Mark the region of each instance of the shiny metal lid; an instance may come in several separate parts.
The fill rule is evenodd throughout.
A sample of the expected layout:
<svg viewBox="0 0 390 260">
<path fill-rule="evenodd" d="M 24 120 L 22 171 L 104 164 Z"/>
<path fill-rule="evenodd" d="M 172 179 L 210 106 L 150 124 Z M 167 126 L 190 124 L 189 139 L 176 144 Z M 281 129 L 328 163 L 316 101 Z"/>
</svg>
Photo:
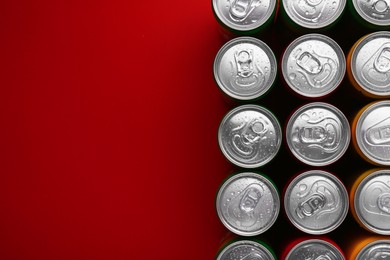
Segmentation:
<svg viewBox="0 0 390 260">
<path fill-rule="evenodd" d="M 290 88 L 299 94 L 308 97 L 321 97 L 330 93 L 338 87 L 344 77 L 346 68 L 346 63 L 344 53 L 337 43 L 330 38 L 320 34 L 306 34 L 293 41 L 287 48 L 282 57 L 282 73 L 285 80 Z"/>
<path fill-rule="evenodd" d="M 390 235 L 390 170 L 380 170 L 370 174 L 361 181 L 355 192 L 354 205 L 356 213 L 359 219 L 367 229 L 378 234 L 386 235 Z"/>
<path fill-rule="evenodd" d="M 302 242 L 297 245 L 290 251 L 285 260 L 343 260 L 345 259 L 342 253 L 334 246 L 328 242 L 323 240 L 315 239 L 309 239 L 311 240 L 306 240 Z"/>
<path fill-rule="evenodd" d="M 356 260 L 390 260 L 390 240 L 379 240 L 371 243 L 364 247 L 358 254 L 356 258 Z"/>
<path fill-rule="evenodd" d="M 282 1 L 284 9 L 292 21 L 301 26 L 305 28 L 313 29 L 317 29 L 325 27 L 331 24 L 336 21 L 343 11 L 346 4 L 346 0 L 284 0 Z"/>
<path fill-rule="evenodd" d="M 248 31 L 253 30 L 260 27 L 270 19 L 275 10 L 276 6 L 276 0 L 213 0 L 213 8 L 214 12 L 218 18 L 223 24 L 229 28 L 239 31 Z"/>
<path fill-rule="evenodd" d="M 215 80 L 222 91 L 231 97 L 241 100 L 248 100 L 258 98 L 267 92 L 273 84 L 275 80 L 277 72 L 277 64 L 276 59 L 271 49 L 263 42 L 255 38 L 249 37 L 239 37 L 228 42 L 220 49 L 215 58 L 213 70 Z"/>
<path fill-rule="evenodd" d="M 279 150 L 281 145 L 282 135 L 281 128 L 277 120 L 270 111 L 262 107 L 255 105 L 243 105 L 231 110 L 223 119 L 220 125 L 218 133 L 218 139 L 221 150 L 228 160 L 238 166 L 248 168 L 256 168 L 264 165 L 273 159 Z"/>
<path fill-rule="evenodd" d="M 349 205 L 348 196 L 346 189 L 342 183 L 333 175 L 327 172 L 319 170 L 312 170 L 299 175 L 289 184 L 284 197 L 284 206 L 287 215 L 292 224 L 302 231 L 311 234 L 323 234 L 331 232 L 339 226 L 344 220 L 347 214 Z"/>
<path fill-rule="evenodd" d="M 352 0 L 353 5 L 358 14 L 366 21 L 372 24 L 379 26 L 390 26 L 390 1 L 386 0 L 373 0 L 369 1 L 365 0 Z"/>
<path fill-rule="evenodd" d="M 254 173 L 247 172 L 235 175 L 229 178 L 221 187 L 218 192 L 216 200 L 216 207 L 218 215 L 222 223 L 231 231 L 236 234 L 244 236 L 254 236 L 265 232 L 273 225 L 276 220 L 279 213 L 280 205 L 280 201 L 278 193 L 273 184 L 266 178 L 261 175 Z"/>
<path fill-rule="evenodd" d="M 390 95 L 390 32 L 382 31 L 370 34 L 364 37 L 356 46 L 353 51 L 350 64 L 353 77 L 361 88 L 370 93 L 377 96 L 386 96 Z"/>
<path fill-rule="evenodd" d="M 348 121 L 342 112 L 335 107 L 329 104 L 320 102 L 314 102 L 300 107 L 289 119 L 286 130 L 286 136 L 288 147 L 297 159 L 309 165 L 316 166 L 323 166 L 328 165 L 338 160 L 347 150 L 350 140 L 350 127 Z"/>
<path fill-rule="evenodd" d="M 275 258 L 269 250 L 264 246 L 256 242 L 247 240 L 241 240 L 230 244 L 221 251 L 218 255 L 216 259 L 219 260 L 274 260 Z"/>
<path fill-rule="evenodd" d="M 390 164 L 390 100 L 376 102 L 365 109 L 358 119 L 355 132 L 357 144 L 362 153 L 370 160 L 375 163 L 380 165 L 389 166 Z"/>
</svg>

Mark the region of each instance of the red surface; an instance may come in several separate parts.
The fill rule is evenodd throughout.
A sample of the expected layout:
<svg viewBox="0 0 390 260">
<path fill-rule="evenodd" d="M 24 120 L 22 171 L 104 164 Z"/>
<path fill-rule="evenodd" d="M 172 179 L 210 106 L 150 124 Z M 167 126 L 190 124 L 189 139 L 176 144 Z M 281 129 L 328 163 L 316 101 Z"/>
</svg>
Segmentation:
<svg viewBox="0 0 390 260">
<path fill-rule="evenodd" d="M 217 127 L 227 108 L 212 78 L 212 65 L 215 54 L 223 42 L 217 31 L 217 25 L 212 14 L 210 1 L 185 2 L 176 0 L 166 1 L 51 1 L 15 1 L 3 1 L 0 5 L 0 123 L 0 259 L 188 259 L 212 259 L 226 232 L 214 212 L 214 194 L 231 166 L 224 159 L 218 149 L 216 139 Z"/>
</svg>

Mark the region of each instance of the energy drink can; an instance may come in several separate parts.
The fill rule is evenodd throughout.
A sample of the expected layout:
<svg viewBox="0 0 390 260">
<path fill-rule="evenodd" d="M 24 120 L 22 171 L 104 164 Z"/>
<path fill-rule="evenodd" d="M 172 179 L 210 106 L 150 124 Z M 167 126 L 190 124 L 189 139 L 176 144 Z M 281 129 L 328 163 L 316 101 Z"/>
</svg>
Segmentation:
<svg viewBox="0 0 390 260">
<path fill-rule="evenodd" d="M 349 52 L 347 60 L 348 65 L 347 68 L 348 76 L 352 84 L 355 88 L 366 96 L 373 98 L 386 98 L 390 97 L 390 32 L 384 31 L 380 31 L 365 36 L 356 42 Z"/>
<path fill-rule="evenodd" d="M 348 195 L 346 189 L 339 179 L 327 172 L 319 170 L 311 170 L 303 173 L 294 178 L 290 183 L 287 188 L 284 195 L 284 205 L 286 214 L 291 223 L 297 228 L 305 233 L 317 235 L 329 233 L 338 227 L 344 220 L 347 214 L 349 205 Z"/>
<path fill-rule="evenodd" d="M 381 166 L 390 166 L 390 100 L 380 101 L 371 103 L 361 109 L 356 116 L 352 124 L 352 138 L 355 149 L 360 155 L 363 158 L 370 163 Z"/>
<path fill-rule="evenodd" d="M 303 106 L 296 110 L 289 120 L 286 129 L 286 138 L 289 149 L 297 159 L 306 164 L 313 166 L 323 166 L 331 164 L 338 160 L 347 150 L 350 140 L 350 127 L 347 119 L 341 111 L 335 107 L 329 104 L 320 102 L 314 102 Z"/>
<path fill-rule="evenodd" d="M 254 34 L 265 29 L 271 24 L 276 13 L 277 5 L 277 0 L 212 0 L 212 5 L 214 14 L 218 22 L 226 29 L 234 34 L 247 35 Z"/>
<path fill-rule="evenodd" d="M 367 237 L 365 238 L 361 238 L 356 240 L 348 249 L 348 259 L 361 260 L 390 260 L 390 240 L 385 237 Z"/>
<path fill-rule="evenodd" d="M 246 240 L 240 240 L 229 244 L 222 249 L 217 255 L 216 260 L 273 260 L 277 259 L 274 254 L 270 247 L 263 242 L 258 241 Z"/>
<path fill-rule="evenodd" d="M 294 242 L 288 246 L 290 249 L 286 256 L 285 256 L 280 259 L 289 260 L 305 260 L 309 259 L 316 260 L 344 260 L 345 258 L 341 250 L 332 240 L 326 239 L 327 240 L 321 239 L 309 239 L 299 242 Z"/>
<path fill-rule="evenodd" d="M 284 80 L 291 89 L 302 96 L 312 98 L 324 97 L 334 91 L 340 84 L 344 78 L 346 67 L 346 63 L 344 53 L 337 43 L 329 37 L 319 34 L 306 34 L 293 41 L 287 48 L 284 53 L 282 59 L 282 72 Z"/>
<path fill-rule="evenodd" d="M 372 232 L 383 235 L 390 235 L 390 170 L 371 170 L 364 173 L 357 179 L 352 187 L 350 194 L 350 198 L 351 212 L 360 225 Z"/>
<path fill-rule="evenodd" d="M 234 233 L 243 236 L 254 236 L 265 232 L 273 225 L 277 218 L 280 208 L 280 201 L 278 192 L 273 183 L 266 177 L 257 173 L 245 172 L 234 175 L 225 181 L 219 190 L 216 199 L 216 208 L 219 218 L 225 227 Z"/>
<path fill-rule="evenodd" d="M 346 4 L 346 0 L 319 0 L 315 1 L 307 0 L 282 0 L 282 4 L 285 17 L 288 23 L 299 27 L 305 29 L 326 29 L 335 24 L 336 22 L 341 16 L 344 10 Z"/>
<path fill-rule="evenodd" d="M 390 3 L 386 0 L 374 0 L 370 1 L 364 0 L 351 0 L 352 12 L 357 19 L 362 24 L 366 27 L 374 29 L 390 29 Z"/>
<path fill-rule="evenodd" d="M 238 166 L 246 168 L 254 168 L 262 166 L 266 164 L 274 158 L 279 150 L 281 145 L 282 135 L 281 128 L 276 118 L 271 112 L 264 108 L 256 105 L 243 105 L 232 110 L 223 118 L 218 131 L 218 139 L 220 148 L 222 152 L 229 161 Z"/>
<path fill-rule="evenodd" d="M 239 37 L 228 42 L 220 49 L 216 56 L 213 69 L 215 81 L 221 90 L 228 96 L 237 100 L 247 101 L 261 97 L 270 90 L 275 80 L 277 72 L 277 64 L 275 56 L 271 49 L 263 42 L 255 38 L 249 37 Z"/>
</svg>

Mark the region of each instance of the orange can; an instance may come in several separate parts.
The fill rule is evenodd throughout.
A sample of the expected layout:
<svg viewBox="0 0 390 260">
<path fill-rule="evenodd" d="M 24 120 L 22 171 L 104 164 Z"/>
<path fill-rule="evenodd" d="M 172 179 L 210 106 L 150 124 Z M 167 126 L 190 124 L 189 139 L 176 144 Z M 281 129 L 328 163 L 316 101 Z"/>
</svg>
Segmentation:
<svg viewBox="0 0 390 260">
<path fill-rule="evenodd" d="M 390 238 L 383 236 L 374 236 L 370 237 L 362 237 L 354 240 L 349 246 L 347 250 L 347 259 L 355 260 L 376 259 L 388 259 L 390 252 Z"/>
</svg>

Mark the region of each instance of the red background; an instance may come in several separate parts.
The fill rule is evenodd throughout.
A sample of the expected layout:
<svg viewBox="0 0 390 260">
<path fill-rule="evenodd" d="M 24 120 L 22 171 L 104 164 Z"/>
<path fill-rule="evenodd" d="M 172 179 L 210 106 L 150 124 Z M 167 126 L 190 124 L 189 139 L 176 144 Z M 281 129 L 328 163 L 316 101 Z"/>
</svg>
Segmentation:
<svg viewBox="0 0 390 260">
<path fill-rule="evenodd" d="M 223 157 L 218 147 L 216 139 L 219 122 L 231 106 L 226 103 L 213 80 L 212 66 L 215 55 L 225 41 L 218 31 L 218 25 L 211 11 L 211 0 L 193 1 L 126 1 L 122 0 L 102 1 L 55 1 L 49 0 L 25 1 L 3 1 L 0 5 L 0 254 L 0 259 L 138 259 L 213 259 L 222 241 L 228 233 L 219 221 L 214 210 L 214 197 L 219 186 L 233 168 Z M 282 190 L 290 176 L 308 168 L 291 159 L 284 148 L 272 164 L 263 169 Z M 291 110 L 308 101 L 291 97 L 278 82 L 276 88 L 262 103 L 273 110 L 283 126 Z M 351 97 L 351 87 L 345 82 L 342 89 L 325 101 L 335 104 L 351 118 L 357 109 L 370 100 Z M 276 225 L 266 234 L 277 251 L 282 247 L 281 240 L 290 235 L 301 236 L 281 214 Z M 347 165 L 356 169 L 372 167 L 362 163 L 350 149 L 349 155 L 328 169 L 336 173 L 344 181 L 349 181 Z M 280 57 L 282 48 L 297 36 L 282 26 L 266 40 Z M 332 30 L 345 52 L 365 33 L 345 34 Z M 357 225 L 350 216 L 331 237 L 340 243 L 349 229 L 356 233 Z"/>
</svg>

